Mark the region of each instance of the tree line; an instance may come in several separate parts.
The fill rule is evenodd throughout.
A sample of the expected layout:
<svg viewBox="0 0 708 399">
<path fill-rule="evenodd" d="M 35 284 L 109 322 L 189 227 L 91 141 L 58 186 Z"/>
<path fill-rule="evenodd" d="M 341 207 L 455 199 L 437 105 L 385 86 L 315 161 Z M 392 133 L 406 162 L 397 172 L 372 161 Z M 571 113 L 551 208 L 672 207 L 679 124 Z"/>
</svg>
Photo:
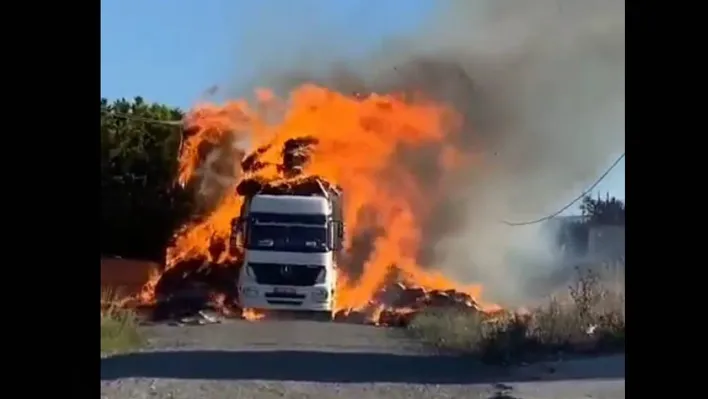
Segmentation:
<svg viewBox="0 0 708 399">
<path fill-rule="evenodd" d="M 174 183 L 178 166 L 177 159 L 181 137 L 180 127 L 142 121 L 138 118 L 166 121 L 182 120 L 183 113 L 180 109 L 154 103 L 147 103 L 140 96 L 130 100 L 122 99 L 110 102 L 104 97 L 101 101 L 101 254 L 163 261 L 164 249 L 169 242 L 173 232 L 190 214 L 190 203 L 188 194 Z M 122 115 L 129 115 L 136 118 L 126 118 Z"/>
</svg>

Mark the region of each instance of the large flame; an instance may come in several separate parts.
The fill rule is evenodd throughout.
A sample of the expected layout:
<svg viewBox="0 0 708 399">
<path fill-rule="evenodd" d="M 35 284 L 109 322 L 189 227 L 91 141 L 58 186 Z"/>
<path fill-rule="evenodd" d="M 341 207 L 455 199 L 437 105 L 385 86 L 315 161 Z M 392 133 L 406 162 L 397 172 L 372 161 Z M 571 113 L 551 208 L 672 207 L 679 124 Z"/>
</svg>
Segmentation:
<svg viewBox="0 0 708 399">
<path fill-rule="evenodd" d="M 373 247 L 359 277 L 347 272 L 351 265 L 341 265 L 336 301 L 338 309 L 360 309 L 366 307 L 394 272 L 405 285 L 433 289 L 456 289 L 479 300 L 480 286 L 457 284 L 429 267 L 421 267 L 416 260 L 422 244 L 421 227 L 429 216 L 438 194 L 428 188 L 424 192 L 416 177 L 397 160 L 401 151 L 432 145 L 440 146 L 438 162 L 441 168 L 452 169 L 464 165 L 464 156 L 445 144 L 459 130 L 459 117 L 450 107 L 425 100 L 424 96 L 342 94 L 316 85 L 304 85 L 293 91 L 288 100 L 281 100 L 267 90 L 258 90 L 253 106 L 244 101 L 229 102 L 222 106 L 202 104 L 192 111 L 186 119 L 189 130 L 180 155 L 179 183 L 186 184 L 196 181 L 208 197 L 214 187 L 222 187 L 223 194 L 217 193 L 218 201 L 201 221 L 186 226 L 177 233 L 174 244 L 168 251 L 167 268 L 180 262 L 199 258 L 216 265 L 237 262 L 240 255 L 224 248 L 231 232 L 231 220 L 239 214 L 243 198 L 235 194 L 235 186 L 245 178 L 278 179 L 280 175 L 275 165 L 280 162 L 280 150 L 287 140 L 306 136 L 316 139 L 310 160 L 304 167 L 304 175 L 315 175 L 342 188 L 345 194 L 346 248 L 351 249 L 353 236 L 376 227 L 381 233 L 374 238 Z M 239 162 L 255 148 L 260 148 L 259 159 L 269 165 L 254 171 L 241 171 Z M 222 245 L 215 250 L 214 242 Z"/>
</svg>

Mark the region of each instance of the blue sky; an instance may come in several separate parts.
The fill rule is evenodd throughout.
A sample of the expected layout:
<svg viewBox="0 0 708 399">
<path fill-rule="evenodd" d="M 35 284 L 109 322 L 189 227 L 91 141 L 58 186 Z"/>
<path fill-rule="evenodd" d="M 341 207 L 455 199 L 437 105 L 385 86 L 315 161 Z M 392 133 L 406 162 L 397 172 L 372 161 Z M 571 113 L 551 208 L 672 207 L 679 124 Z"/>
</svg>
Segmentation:
<svg viewBox="0 0 708 399">
<path fill-rule="evenodd" d="M 307 37 L 318 37 L 324 45 L 331 38 L 348 38 L 346 49 L 326 47 L 321 51 L 337 51 L 342 57 L 355 56 L 375 48 L 384 37 L 397 35 L 413 29 L 421 22 L 433 5 L 431 0 L 297 0 L 101 0 L 101 95 L 110 99 L 140 95 L 148 100 L 188 108 L 210 87 L 216 84 L 236 87 L 248 85 L 260 67 L 284 62 L 299 55 L 295 45 Z M 598 188 L 624 198 L 624 160 Z M 292 51 L 283 53 L 288 43 L 293 43 Z"/>
<path fill-rule="evenodd" d="M 347 37 L 347 50 L 337 48 L 345 56 L 364 52 L 380 43 L 382 37 L 398 34 L 414 28 L 424 17 L 432 4 L 427 0 L 390 0 L 379 2 L 368 0 L 282 0 L 101 0 L 101 94 L 107 98 L 132 97 L 139 94 L 149 100 L 187 108 L 208 88 L 216 84 L 242 85 L 255 75 L 255 70 L 263 63 L 277 63 L 297 55 L 296 45 L 306 37 L 319 36 L 318 42 L 327 43 L 327 37 L 339 38 Z M 293 43 L 291 54 L 282 54 L 288 43 Z"/>
</svg>

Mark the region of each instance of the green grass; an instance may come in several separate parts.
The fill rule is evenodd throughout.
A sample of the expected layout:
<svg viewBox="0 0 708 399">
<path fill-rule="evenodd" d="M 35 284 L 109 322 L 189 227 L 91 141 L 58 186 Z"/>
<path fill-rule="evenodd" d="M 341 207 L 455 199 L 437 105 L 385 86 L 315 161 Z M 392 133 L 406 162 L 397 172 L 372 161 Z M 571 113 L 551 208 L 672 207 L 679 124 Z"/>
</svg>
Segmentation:
<svg viewBox="0 0 708 399">
<path fill-rule="evenodd" d="M 625 335 L 624 268 L 604 265 L 600 268 L 578 269 L 576 278 L 563 295 L 551 297 L 546 304 L 522 313 L 506 312 L 494 315 L 487 315 L 465 309 L 440 308 L 427 310 L 416 316 L 407 328 L 411 334 L 443 351 L 447 351 L 476 354 L 489 363 L 508 364 L 523 361 L 529 361 L 559 353 L 594 353 L 624 351 Z"/>
<path fill-rule="evenodd" d="M 144 342 L 137 329 L 137 324 L 135 315 L 131 310 L 123 308 L 120 304 L 120 297 L 115 291 L 102 290 L 101 299 L 101 354 L 108 354 L 124 352 L 138 347 Z"/>
</svg>

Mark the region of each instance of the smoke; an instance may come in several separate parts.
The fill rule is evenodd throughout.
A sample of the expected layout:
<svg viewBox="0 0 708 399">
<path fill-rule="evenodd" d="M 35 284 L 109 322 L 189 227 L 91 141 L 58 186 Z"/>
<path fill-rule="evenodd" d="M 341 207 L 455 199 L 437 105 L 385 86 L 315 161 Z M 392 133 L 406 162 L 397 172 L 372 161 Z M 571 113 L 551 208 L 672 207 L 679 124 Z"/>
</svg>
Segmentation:
<svg viewBox="0 0 708 399">
<path fill-rule="evenodd" d="M 462 135 L 452 143 L 466 154 L 475 154 L 481 161 L 453 176 L 443 176 L 429 155 L 438 149 L 402 152 L 400 161 L 411 168 L 425 187 L 432 187 L 445 177 L 447 201 L 439 206 L 426 227 L 422 260 L 460 280 L 485 284 L 485 299 L 508 303 L 524 301 L 534 294 L 528 282 L 546 273 L 554 258 L 540 225 L 511 227 L 499 222 L 535 219 L 552 212 L 577 195 L 624 149 L 624 69 L 625 65 L 624 2 L 613 0 L 447 0 L 440 4 L 415 33 L 383 43 L 379 50 L 358 61 L 349 60 L 346 67 L 336 51 L 316 51 L 327 36 L 326 49 L 338 48 L 333 37 L 313 32 L 296 47 L 308 55 L 307 62 L 280 62 L 285 68 L 272 67 L 261 71 L 256 83 L 284 92 L 303 82 L 318 82 L 343 91 L 421 90 L 438 99 L 451 103 L 466 118 Z M 290 40 L 288 47 L 292 53 L 295 44 Z M 322 64 L 330 68 L 324 73 Z"/>
<path fill-rule="evenodd" d="M 440 267 L 461 279 L 481 281 L 486 287 L 485 297 L 503 302 L 523 302 L 536 295 L 532 282 L 548 273 L 553 265 L 553 253 L 541 224 L 513 228 L 498 222 L 503 219 L 514 221 L 532 220 L 555 211 L 585 188 L 624 149 L 624 2 L 613 1 L 547 0 L 524 2 L 510 0 L 470 1 L 454 1 L 434 19 L 419 43 L 423 56 L 434 59 L 433 64 L 453 65 L 463 71 L 471 87 L 465 90 L 439 76 L 433 85 L 443 90 L 441 96 L 452 101 L 467 116 L 467 129 L 460 146 L 487 154 L 483 167 L 456 181 L 463 188 L 452 202 L 441 208 L 454 215 L 440 220 L 461 220 L 461 225 L 436 226 L 443 234 L 430 239 L 436 243 L 434 257 Z"/>
</svg>

